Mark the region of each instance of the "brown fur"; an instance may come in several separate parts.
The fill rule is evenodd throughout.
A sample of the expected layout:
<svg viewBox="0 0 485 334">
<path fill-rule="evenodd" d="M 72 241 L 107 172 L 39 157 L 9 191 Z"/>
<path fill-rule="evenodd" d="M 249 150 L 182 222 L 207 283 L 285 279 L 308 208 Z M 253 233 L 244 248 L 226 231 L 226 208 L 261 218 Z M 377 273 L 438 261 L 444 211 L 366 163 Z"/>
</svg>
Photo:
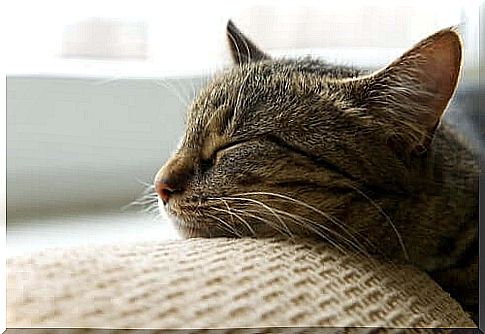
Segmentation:
<svg viewBox="0 0 485 334">
<path fill-rule="evenodd" d="M 363 73 L 355 69 L 331 65 L 313 59 L 273 60 L 257 48 L 229 22 L 228 30 L 234 59 L 239 65 L 216 76 L 202 91 L 189 109 L 185 134 L 178 150 L 157 175 L 156 182 L 171 183 L 170 199 L 165 208 L 184 236 L 267 236 L 275 234 L 315 236 L 337 247 L 379 255 L 395 261 L 408 261 L 427 271 L 472 312 L 478 312 L 478 164 L 472 152 L 440 120 L 456 86 L 461 64 L 461 42 L 454 29 L 445 29 L 424 40 L 387 67 L 375 73 Z"/>
</svg>

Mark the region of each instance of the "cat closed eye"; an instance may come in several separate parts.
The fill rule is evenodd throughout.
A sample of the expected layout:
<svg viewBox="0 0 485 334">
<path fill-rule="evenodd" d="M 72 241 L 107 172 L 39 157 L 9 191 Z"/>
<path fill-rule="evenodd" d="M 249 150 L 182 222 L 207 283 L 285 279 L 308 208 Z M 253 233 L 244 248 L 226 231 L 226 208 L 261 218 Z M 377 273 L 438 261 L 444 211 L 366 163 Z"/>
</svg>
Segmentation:
<svg viewBox="0 0 485 334">
<path fill-rule="evenodd" d="M 204 159 L 201 163 L 202 170 L 206 171 L 207 170 L 214 166 L 219 162 L 223 155 L 227 153 L 227 152 L 236 148 L 237 147 L 241 146 L 244 142 L 232 142 L 221 146 L 215 149 L 209 159 Z"/>
<path fill-rule="evenodd" d="M 202 173 L 206 173 L 208 171 L 217 164 L 220 158 L 220 151 L 218 150 L 212 154 L 210 158 L 206 159 L 202 159 L 200 163 L 200 169 Z"/>
</svg>

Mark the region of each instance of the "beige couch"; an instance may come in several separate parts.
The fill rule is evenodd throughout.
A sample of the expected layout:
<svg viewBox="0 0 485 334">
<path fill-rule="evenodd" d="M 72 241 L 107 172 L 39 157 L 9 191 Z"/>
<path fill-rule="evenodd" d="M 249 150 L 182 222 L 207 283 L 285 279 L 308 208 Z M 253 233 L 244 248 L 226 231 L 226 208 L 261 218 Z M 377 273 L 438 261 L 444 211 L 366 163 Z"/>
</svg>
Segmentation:
<svg viewBox="0 0 485 334">
<path fill-rule="evenodd" d="M 424 273 L 409 266 L 400 266 L 375 262 L 361 255 L 345 255 L 323 244 L 302 240 L 294 241 L 254 239 L 223 239 L 194 239 L 166 242 L 149 242 L 46 251 L 30 256 L 12 258 L 7 261 L 7 327 L 14 327 L 189 328 L 215 328 L 281 326 L 323 326 L 436 327 L 475 327 L 474 323 L 454 300 Z"/>
</svg>

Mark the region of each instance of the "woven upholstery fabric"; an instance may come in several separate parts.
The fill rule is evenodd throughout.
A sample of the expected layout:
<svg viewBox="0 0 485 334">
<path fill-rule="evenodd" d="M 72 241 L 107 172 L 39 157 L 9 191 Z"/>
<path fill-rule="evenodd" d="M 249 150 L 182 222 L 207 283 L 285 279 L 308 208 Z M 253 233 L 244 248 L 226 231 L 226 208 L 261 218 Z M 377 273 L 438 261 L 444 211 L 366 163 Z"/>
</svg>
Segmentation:
<svg viewBox="0 0 485 334">
<path fill-rule="evenodd" d="M 379 263 L 360 255 L 345 255 L 323 244 L 302 240 L 291 241 L 268 239 L 217 239 L 193 239 L 164 242 L 149 242 L 64 250 L 51 250 L 28 256 L 12 258 L 7 261 L 7 327 L 190 328 L 250 327 L 273 326 L 373 326 L 396 327 L 476 327 L 457 303 L 423 272 L 408 266 Z"/>
</svg>

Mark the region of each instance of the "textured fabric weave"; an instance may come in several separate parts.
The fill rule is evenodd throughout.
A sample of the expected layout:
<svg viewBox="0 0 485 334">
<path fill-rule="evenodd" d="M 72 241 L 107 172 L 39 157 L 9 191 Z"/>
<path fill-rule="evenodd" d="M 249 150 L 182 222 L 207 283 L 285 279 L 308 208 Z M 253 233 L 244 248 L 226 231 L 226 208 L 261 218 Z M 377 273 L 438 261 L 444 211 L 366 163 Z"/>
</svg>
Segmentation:
<svg viewBox="0 0 485 334">
<path fill-rule="evenodd" d="M 378 263 L 360 255 L 345 255 L 323 244 L 300 240 L 295 242 L 281 240 L 221 239 L 195 239 L 167 242 L 148 242 L 67 250 L 51 250 L 33 255 L 8 259 L 7 264 L 7 327 L 86 327 L 119 328 L 201 328 L 287 326 L 359 326 L 408 327 L 476 327 L 457 303 L 424 273 L 412 267 Z"/>
</svg>

